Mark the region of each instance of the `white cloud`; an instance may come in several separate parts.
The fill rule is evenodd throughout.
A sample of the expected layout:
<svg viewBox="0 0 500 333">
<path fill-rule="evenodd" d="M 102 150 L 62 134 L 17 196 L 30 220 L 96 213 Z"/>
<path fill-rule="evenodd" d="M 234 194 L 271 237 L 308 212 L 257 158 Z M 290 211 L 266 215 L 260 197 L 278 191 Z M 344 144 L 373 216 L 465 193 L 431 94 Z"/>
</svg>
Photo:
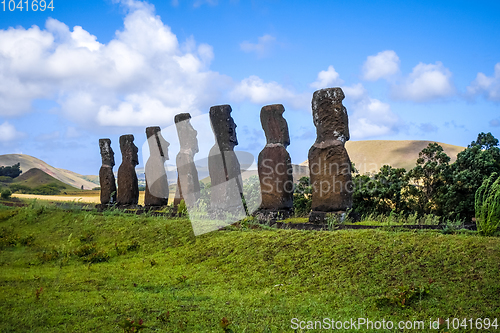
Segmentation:
<svg viewBox="0 0 500 333">
<path fill-rule="evenodd" d="M 494 76 L 489 77 L 482 73 L 478 73 L 476 78 L 467 88 L 468 93 L 473 96 L 481 94 L 487 99 L 491 101 L 500 102 L 500 63 L 496 63 L 494 70 Z"/>
<path fill-rule="evenodd" d="M 13 125 L 6 121 L 0 125 L 0 142 L 8 142 L 16 140 L 25 136 L 25 133 L 19 132 L 16 129 Z"/>
<path fill-rule="evenodd" d="M 339 73 L 336 72 L 333 66 L 330 65 L 326 71 L 321 71 L 318 73 L 317 80 L 309 85 L 312 86 L 310 87 L 317 89 L 329 88 L 329 87 L 341 85 L 344 81 L 340 79 Z"/>
<path fill-rule="evenodd" d="M 247 41 L 240 43 L 240 47 L 243 51 L 248 53 L 255 52 L 259 58 L 267 56 L 272 48 L 276 42 L 276 38 L 270 35 L 266 34 L 258 38 L 258 43 L 251 43 Z"/>
<path fill-rule="evenodd" d="M 370 81 L 375 81 L 381 78 L 387 78 L 399 72 L 399 68 L 400 60 L 396 53 L 392 50 L 387 50 L 378 53 L 377 55 L 372 56 L 368 56 L 363 66 L 363 79 Z"/>
<path fill-rule="evenodd" d="M 412 72 L 401 84 L 392 86 L 393 97 L 397 99 L 408 100 L 416 102 L 424 102 L 449 97 L 455 93 L 455 89 L 451 79 L 452 75 L 449 69 L 445 68 L 441 62 L 437 62 L 434 64 L 428 64 L 420 63 L 414 67 Z"/>
<path fill-rule="evenodd" d="M 70 119 L 83 125 L 129 126 L 164 125 L 172 123 L 175 113 L 182 112 L 200 113 L 214 103 L 233 82 L 229 77 L 208 70 L 214 56 L 212 46 L 205 44 L 197 44 L 192 37 L 180 46 L 175 34 L 154 13 L 154 7 L 145 2 L 132 0 L 115 1 L 126 7 L 128 13 L 125 17 L 123 30 L 117 31 L 115 37 L 107 44 L 98 43 L 98 39 L 77 25 L 71 31 L 68 26 L 54 19 L 48 19 L 44 31 L 34 25 L 31 29 L 15 28 L 0 31 L 0 105 L 0 115 L 13 116 L 31 111 L 31 103 L 35 98 L 56 99 L 61 111 Z"/>
<path fill-rule="evenodd" d="M 294 109 L 310 109 L 310 94 L 307 93 L 297 94 L 290 90 L 285 88 L 276 82 L 265 82 L 257 76 L 253 75 L 244 79 L 231 91 L 230 96 L 233 99 L 237 101 L 248 100 L 253 103 L 258 104 L 285 104 L 289 103 Z"/>
<path fill-rule="evenodd" d="M 348 87 L 342 87 L 343 91 L 346 96 L 345 104 L 348 105 L 349 123 L 351 139 L 356 140 L 386 135 L 396 132 L 401 124 L 401 121 L 397 115 L 392 112 L 390 105 L 374 98 L 369 97 L 368 93 L 361 83 Z"/>
</svg>

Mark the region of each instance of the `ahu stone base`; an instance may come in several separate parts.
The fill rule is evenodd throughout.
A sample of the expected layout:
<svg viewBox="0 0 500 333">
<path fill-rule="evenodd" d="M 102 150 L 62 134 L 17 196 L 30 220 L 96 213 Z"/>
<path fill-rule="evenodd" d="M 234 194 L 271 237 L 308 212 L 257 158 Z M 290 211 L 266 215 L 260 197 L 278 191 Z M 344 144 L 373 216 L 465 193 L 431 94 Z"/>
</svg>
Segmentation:
<svg viewBox="0 0 500 333">
<path fill-rule="evenodd" d="M 294 212 L 293 209 L 281 210 L 274 210 L 262 209 L 257 211 L 252 214 L 258 221 L 263 222 L 275 222 L 279 220 L 284 220 L 293 216 Z"/>
</svg>

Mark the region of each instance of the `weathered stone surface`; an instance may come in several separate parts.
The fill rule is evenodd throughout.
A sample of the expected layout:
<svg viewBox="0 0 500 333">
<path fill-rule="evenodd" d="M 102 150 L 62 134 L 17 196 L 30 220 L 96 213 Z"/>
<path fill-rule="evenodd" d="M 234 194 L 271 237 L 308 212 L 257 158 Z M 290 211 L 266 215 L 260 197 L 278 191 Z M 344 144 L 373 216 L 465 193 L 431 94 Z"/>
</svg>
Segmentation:
<svg viewBox="0 0 500 333">
<path fill-rule="evenodd" d="M 228 213 L 234 216 L 244 216 L 245 213 L 241 197 L 243 189 L 239 162 L 233 148 L 238 144 L 236 133 L 236 125 L 230 114 L 232 110 L 229 105 L 220 105 L 211 107 L 209 112 L 212 129 L 214 133 L 216 142 L 209 152 L 209 158 L 208 163 L 211 182 L 211 211 L 213 215 L 220 216 Z"/>
<path fill-rule="evenodd" d="M 146 185 L 144 203 L 145 206 L 163 206 L 168 204 L 169 189 L 167 176 L 164 165 L 165 161 L 169 159 L 168 152 L 169 143 L 161 136 L 161 128 L 157 126 L 146 128 L 146 133 L 150 154 L 145 166 L 145 171 Z"/>
<path fill-rule="evenodd" d="M 138 181 L 135 169 L 135 166 L 139 164 L 138 157 L 138 149 L 134 143 L 134 135 L 122 135 L 120 138 L 120 147 L 122 155 L 122 162 L 118 170 L 118 188 L 117 203 L 122 206 L 129 205 L 137 205 L 139 196 Z"/>
<path fill-rule="evenodd" d="M 317 130 L 317 140 L 310 149 L 308 157 L 309 161 L 310 178 L 312 187 L 312 211 L 309 218 L 317 222 L 318 216 L 323 216 L 317 212 L 329 212 L 344 211 L 352 206 L 352 199 L 353 185 L 351 175 L 351 167 L 350 160 L 344 145 L 349 138 L 347 109 L 342 105 L 344 94 L 340 88 L 328 88 L 314 92 L 312 102 L 313 120 Z"/>
<path fill-rule="evenodd" d="M 113 167 L 115 164 L 114 157 L 114 153 L 111 147 L 111 139 L 99 139 L 99 143 L 101 156 L 102 160 L 102 165 L 99 172 L 100 188 L 100 201 L 102 205 L 111 204 L 116 203 L 116 195 L 117 197 L 115 178 L 113 172 Z"/>
<path fill-rule="evenodd" d="M 178 175 L 176 197 L 175 195 L 174 206 L 177 206 L 181 200 L 184 200 L 188 208 L 196 206 L 195 205 L 200 196 L 200 188 L 198 174 L 194 161 L 194 155 L 199 152 L 197 136 L 197 132 L 192 126 L 190 122 L 191 117 L 189 113 L 183 113 L 175 115 L 174 120 L 176 126 L 180 144 L 180 150 L 176 158 L 176 163 Z"/>
<path fill-rule="evenodd" d="M 290 142 L 287 121 L 283 118 L 284 106 L 279 104 L 264 106 L 261 110 L 261 123 L 265 133 L 267 141 L 266 145 L 259 155 L 258 160 L 258 170 L 260 182 L 262 201 L 259 210 L 293 210 L 293 170 L 290 156 L 286 149 Z"/>
</svg>

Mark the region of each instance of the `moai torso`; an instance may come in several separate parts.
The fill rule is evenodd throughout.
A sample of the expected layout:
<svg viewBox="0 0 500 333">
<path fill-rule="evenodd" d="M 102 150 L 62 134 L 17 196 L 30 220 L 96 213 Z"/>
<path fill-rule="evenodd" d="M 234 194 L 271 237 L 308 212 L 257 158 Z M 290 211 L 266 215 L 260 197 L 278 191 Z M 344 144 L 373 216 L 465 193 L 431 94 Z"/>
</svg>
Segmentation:
<svg viewBox="0 0 500 333">
<path fill-rule="evenodd" d="M 165 161 L 168 160 L 168 151 L 169 143 L 162 137 L 160 127 L 146 127 L 146 133 L 150 154 L 145 166 L 145 171 L 146 185 L 144 202 L 145 206 L 163 206 L 168 204 L 169 190 L 167 176 L 164 165 Z"/>
<path fill-rule="evenodd" d="M 308 154 L 310 177 L 312 188 L 312 211 L 323 212 L 329 212 L 344 211 L 352 206 L 352 199 L 353 185 L 351 177 L 351 167 L 350 160 L 344 145 L 349 138 L 347 109 L 342 105 L 344 94 L 341 88 L 329 88 L 316 91 L 313 95 L 312 104 L 313 120 L 317 130 L 317 140 L 310 149 Z"/>
<path fill-rule="evenodd" d="M 210 151 L 208 164 L 211 181 L 211 210 L 216 214 L 223 212 L 228 212 L 234 215 L 245 215 L 241 197 L 243 189 L 241 176 L 240 165 L 233 148 L 238 144 L 236 133 L 236 125 L 230 114 L 232 110 L 229 105 L 212 106 L 209 113 L 213 132 L 215 136 L 216 142 Z"/>
<path fill-rule="evenodd" d="M 139 164 L 138 159 L 138 149 L 134 143 L 134 135 L 122 135 L 120 138 L 120 147 L 122 155 L 122 162 L 118 170 L 118 190 L 117 201 L 118 205 L 137 205 L 139 196 L 138 181 L 135 169 L 135 166 Z"/>
<path fill-rule="evenodd" d="M 176 158 L 176 163 L 178 175 L 177 188 L 174 205 L 178 205 L 183 199 L 188 207 L 193 207 L 196 203 L 200 196 L 200 188 L 197 170 L 194 161 L 194 156 L 198 151 L 197 131 L 192 126 L 190 122 L 191 117 L 189 113 L 182 113 L 175 116 L 174 121 L 176 125 L 178 135 L 180 144 L 180 150 Z"/>
<path fill-rule="evenodd" d="M 293 171 L 290 156 L 286 149 L 290 142 L 287 121 L 283 118 L 284 106 L 279 104 L 264 106 L 261 110 L 261 122 L 266 136 L 267 144 L 260 153 L 258 159 L 258 170 L 260 182 L 262 199 L 260 209 L 273 210 L 289 210 L 293 208 Z"/>
<path fill-rule="evenodd" d="M 115 164 L 114 157 L 114 153 L 111 147 L 111 139 L 99 139 L 99 143 L 102 160 L 102 165 L 99 172 L 100 188 L 100 201 L 102 205 L 108 204 L 112 204 L 116 203 L 116 195 L 117 197 L 115 178 L 113 172 L 113 167 Z"/>
</svg>

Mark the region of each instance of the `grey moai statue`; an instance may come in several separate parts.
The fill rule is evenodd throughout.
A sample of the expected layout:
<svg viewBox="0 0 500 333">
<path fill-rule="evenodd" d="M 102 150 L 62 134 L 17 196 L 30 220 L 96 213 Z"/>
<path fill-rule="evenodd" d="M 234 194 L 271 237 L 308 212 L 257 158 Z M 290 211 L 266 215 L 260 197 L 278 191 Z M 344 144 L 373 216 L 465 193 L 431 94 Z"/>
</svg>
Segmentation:
<svg viewBox="0 0 500 333">
<path fill-rule="evenodd" d="M 134 136 L 130 134 L 131 135 L 124 135 L 120 136 L 120 147 L 122 155 L 122 162 L 118 170 L 118 190 L 117 201 L 118 205 L 137 205 L 139 196 L 138 181 L 135 168 L 139 163 L 138 158 L 138 149 L 134 143 Z"/>
<path fill-rule="evenodd" d="M 212 129 L 214 133 L 216 142 L 209 152 L 209 158 L 208 163 L 211 182 L 211 211 L 215 216 L 219 216 L 225 213 L 229 213 L 234 216 L 239 215 L 244 216 L 245 212 L 241 197 L 243 190 L 241 175 L 240 165 L 233 148 L 238 144 L 236 133 L 236 124 L 231 116 L 232 108 L 228 105 L 211 106 L 209 113 Z"/>
<path fill-rule="evenodd" d="M 286 149 L 290 142 L 287 122 L 283 117 L 284 108 L 282 104 L 266 105 L 261 110 L 260 117 L 262 126 L 266 136 L 267 144 L 260 153 L 258 159 L 258 171 L 260 182 L 262 200 L 259 211 L 264 211 L 279 212 L 279 215 L 285 218 L 291 214 L 293 209 L 293 171 L 290 156 Z M 265 212 L 265 217 L 269 217 L 269 213 Z"/>
<path fill-rule="evenodd" d="M 107 138 L 103 139 L 99 139 L 100 152 L 102 160 L 102 165 L 99 171 L 100 191 L 100 201 L 102 205 L 111 204 L 116 203 L 116 187 L 115 178 L 113 172 L 113 168 L 115 164 L 114 153 L 111 147 L 111 140 Z"/>
<path fill-rule="evenodd" d="M 309 218 L 310 222 L 323 221 L 326 212 L 343 212 L 347 209 L 352 207 L 352 199 L 353 185 L 351 175 L 351 163 L 344 145 L 349 138 L 348 119 L 347 111 L 341 102 L 345 97 L 341 88 L 327 88 L 314 92 L 312 102 L 313 121 L 317 131 L 317 140 L 310 149 L 308 154 L 310 177 L 312 188 L 312 211 Z"/>
<path fill-rule="evenodd" d="M 168 152 L 169 143 L 161 136 L 161 128 L 157 126 L 146 128 L 146 133 L 150 154 L 145 166 L 145 171 L 146 185 L 144 202 L 145 206 L 163 206 L 168 204 L 169 191 L 167 175 L 165 169 L 164 162 L 169 159 Z"/>
<path fill-rule="evenodd" d="M 174 201 L 174 206 L 177 206 L 183 199 L 188 207 L 193 207 L 200 197 L 200 188 L 198 174 L 194 161 L 194 155 L 199 152 L 197 136 L 197 132 L 192 126 L 190 122 L 191 117 L 189 113 L 183 113 L 175 115 L 174 120 L 176 126 L 180 144 L 180 150 L 176 157 L 176 163 L 178 176 L 176 193 Z"/>
</svg>

